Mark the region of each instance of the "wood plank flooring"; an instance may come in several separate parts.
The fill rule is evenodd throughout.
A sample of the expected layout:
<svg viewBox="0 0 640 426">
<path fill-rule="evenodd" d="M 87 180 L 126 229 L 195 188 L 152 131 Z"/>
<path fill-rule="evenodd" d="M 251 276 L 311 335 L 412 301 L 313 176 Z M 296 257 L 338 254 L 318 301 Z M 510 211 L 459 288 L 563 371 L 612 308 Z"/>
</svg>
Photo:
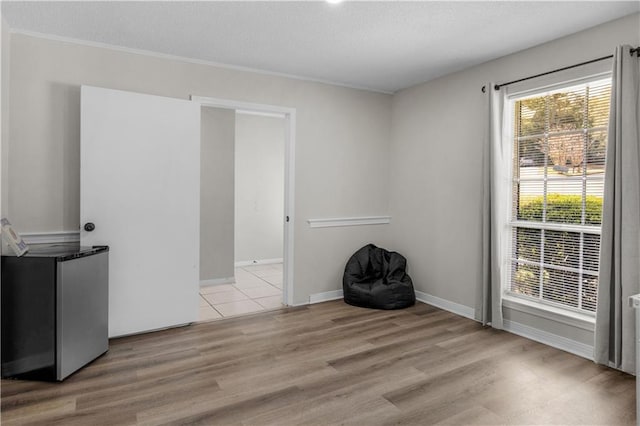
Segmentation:
<svg viewBox="0 0 640 426">
<path fill-rule="evenodd" d="M 3 380 L 1 384 L 1 420 L 3 425 L 127 425 L 188 424 L 291 425 L 358 424 L 362 425 L 425 424 L 635 424 L 635 378 L 578 357 L 508 333 L 485 328 L 475 322 L 421 303 L 407 310 L 381 311 L 356 308 L 337 301 L 286 309 L 112 340 L 109 352 L 62 383 L 52 383 Z"/>
</svg>

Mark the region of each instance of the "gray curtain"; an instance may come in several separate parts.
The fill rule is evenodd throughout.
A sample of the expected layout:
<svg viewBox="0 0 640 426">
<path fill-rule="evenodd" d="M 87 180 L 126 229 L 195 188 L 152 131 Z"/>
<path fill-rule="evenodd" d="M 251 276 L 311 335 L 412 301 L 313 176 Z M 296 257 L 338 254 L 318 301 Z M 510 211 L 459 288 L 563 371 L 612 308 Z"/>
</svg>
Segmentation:
<svg viewBox="0 0 640 426">
<path fill-rule="evenodd" d="M 482 222 L 482 238 L 481 247 L 482 253 L 481 278 L 476 297 L 475 318 L 484 325 L 490 325 L 494 328 L 502 329 L 503 325 L 502 308 L 501 304 L 502 292 L 501 279 L 505 265 L 503 261 L 505 251 L 503 233 L 508 231 L 505 226 L 508 209 L 507 191 L 510 186 L 509 163 L 509 150 L 502 136 L 505 127 L 504 106 L 504 94 L 499 90 L 494 90 L 494 83 L 486 84 L 486 106 L 489 118 L 483 141 L 483 168 L 482 185 L 483 183 L 481 212 Z"/>
<path fill-rule="evenodd" d="M 640 84 L 640 62 L 636 56 L 630 54 L 631 46 L 621 46 L 616 49 L 613 60 L 612 87 L 605 179 L 597 313 L 596 318 L 594 356 L 596 362 L 614 367 L 630 373 L 635 372 L 635 344 L 634 311 L 628 303 L 628 297 L 640 292 L 640 147 L 639 134 L 640 112 L 638 107 Z"/>
</svg>

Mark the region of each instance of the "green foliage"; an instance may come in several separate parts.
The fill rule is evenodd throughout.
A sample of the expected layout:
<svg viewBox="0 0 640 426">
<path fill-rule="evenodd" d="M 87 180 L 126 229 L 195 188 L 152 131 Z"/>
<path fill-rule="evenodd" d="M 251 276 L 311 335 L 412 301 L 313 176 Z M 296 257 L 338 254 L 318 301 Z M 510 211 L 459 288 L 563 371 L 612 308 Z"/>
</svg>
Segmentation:
<svg viewBox="0 0 640 426">
<path fill-rule="evenodd" d="M 525 171 L 524 167 L 549 167 L 543 173 L 584 174 L 600 173 L 605 159 L 610 89 L 604 83 L 586 87 L 575 87 L 560 92 L 543 94 L 537 97 L 522 99 L 515 104 L 514 119 L 515 147 L 515 163 L 521 173 Z M 590 247 L 599 247 L 599 235 L 577 232 L 517 228 L 514 237 L 514 257 L 518 260 L 513 264 L 511 290 L 517 293 L 589 311 L 595 311 L 598 282 L 596 274 L 581 274 L 571 271 L 580 268 L 592 272 L 598 272 L 598 259 L 592 255 L 582 257 L 580 252 L 581 242 Z M 544 212 L 545 222 L 582 225 L 600 225 L 602 221 L 603 198 L 599 196 L 587 196 L 552 193 L 547 195 L 546 205 L 544 196 L 519 196 L 517 220 L 542 222 Z"/>
<path fill-rule="evenodd" d="M 537 138 L 519 140 L 518 145 L 518 157 L 533 160 L 535 165 L 542 165 L 546 157 L 549 163 L 558 166 L 572 166 L 579 169 L 588 163 L 603 162 L 606 136 L 598 133 L 587 132 L 585 141 L 582 134 L 557 133 L 591 128 L 598 126 L 606 126 L 608 122 L 610 91 L 597 89 L 592 94 L 588 88 L 581 88 L 517 101 L 515 105 L 515 131 L 517 136 L 526 136 L 539 135 Z M 543 133 L 548 136 L 543 138 Z"/>
<path fill-rule="evenodd" d="M 582 195 L 548 194 L 547 199 L 546 221 L 560 223 L 581 224 L 582 210 Z M 543 207 L 544 199 L 542 195 L 521 200 L 518 211 L 518 220 L 536 221 L 541 222 L 543 215 Z M 585 225 L 596 225 L 601 224 L 602 218 L 602 205 L 603 201 L 602 197 L 587 195 L 585 202 Z"/>
<path fill-rule="evenodd" d="M 579 268 L 580 256 L 579 250 L 581 234 L 577 232 L 546 230 L 542 239 L 542 230 L 518 227 L 516 236 L 515 257 L 521 261 L 539 262 L 543 261 L 546 266 L 542 267 L 528 264 L 516 264 L 514 272 L 512 290 L 518 293 L 590 311 L 594 311 L 598 282 L 597 277 L 588 275 L 582 276 L 581 303 L 577 291 L 580 278 L 576 272 L 569 272 L 554 267 Z M 548 194 L 547 199 L 547 222 L 580 224 L 582 212 L 582 197 L 578 195 Z M 544 200 L 542 195 L 521 200 L 518 215 L 519 220 L 542 221 L 543 204 Z M 585 223 L 589 225 L 601 224 L 602 215 L 602 197 L 587 196 L 585 202 Z M 597 259 L 585 258 L 582 267 L 587 270 L 597 272 Z M 599 244 L 599 235 L 584 234 L 584 243 L 590 245 Z"/>
<path fill-rule="evenodd" d="M 522 294 L 534 297 L 539 297 L 539 267 L 530 265 L 520 264 L 516 266 L 516 267 L 513 279 L 515 284 L 512 289 L 516 292 Z"/>
<path fill-rule="evenodd" d="M 519 119 L 517 123 L 519 136 L 543 133 L 546 129 L 551 132 L 589 128 L 596 126 L 606 126 L 608 122 L 610 95 L 610 91 L 608 90 L 591 93 L 583 89 L 561 92 L 521 100 L 516 103 L 516 114 Z"/>
<path fill-rule="evenodd" d="M 526 112 L 520 115 L 521 119 L 519 124 L 520 135 L 526 135 L 543 133 L 548 126 L 548 131 L 557 131 L 579 129 L 583 128 L 586 97 L 584 91 L 578 92 L 564 92 L 532 98 L 522 100 L 518 102 L 516 112 L 520 108 Z"/>
</svg>

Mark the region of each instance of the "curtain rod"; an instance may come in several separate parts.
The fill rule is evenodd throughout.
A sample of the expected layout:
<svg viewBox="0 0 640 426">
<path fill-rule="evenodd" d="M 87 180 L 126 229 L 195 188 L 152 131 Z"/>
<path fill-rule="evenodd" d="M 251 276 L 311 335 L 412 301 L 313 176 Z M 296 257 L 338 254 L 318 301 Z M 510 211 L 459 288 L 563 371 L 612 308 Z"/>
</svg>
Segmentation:
<svg viewBox="0 0 640 426">
<path fill-rule="evenodd" d="M 593 63 L 612 58 L 614 55 L 609 55 L 603 57 L 579 63 L 574 65 L 568 66 L 550 71 L 531 76 L 515 80 L 500 84 L 496 84 L 494 87 L 495 90 L 499 90 L 501 87 L 528 80 L 531 79 L 543 76 L 562 71 L 589 64 Z"/>
<path fill-rule="evenodd" d="M 539 77 L 558 72 L 589 64 L 612 58 L 614 56 L 612 55 L 602 57 L 573 65 L 564 67 L 550 71 L 527 77 L 519 79 L 500 84 L 496 84 L 493 88 L 498 91 L 501 87 L 520 82 Z M 630 49 L 630 53 L 633 57 L 633 53 L 637 53 L 640 58 L 640 47 Z"/>
</svg>

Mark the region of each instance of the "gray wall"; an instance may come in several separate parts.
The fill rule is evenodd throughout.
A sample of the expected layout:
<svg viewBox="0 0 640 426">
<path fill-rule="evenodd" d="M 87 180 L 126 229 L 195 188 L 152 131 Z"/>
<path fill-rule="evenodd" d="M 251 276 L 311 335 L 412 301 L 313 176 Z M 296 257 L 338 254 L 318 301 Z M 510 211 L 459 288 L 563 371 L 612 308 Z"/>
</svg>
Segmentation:
<svg viewBox="0 0 640 426">
<path fill-rule="evenodd" d="M 79 226 L 79 85 L 85 84 L 187 99 L 190 94 L 293 107 L 297 109 L 295 232 L 295 303 L 306 303 L 309 294 L 339 289 L 345 259 L 364 243 L 373 242 L 401 252 L 409 259 L 409 270 L 418 290 L 473 308 L 480 272 L 480 217 L 481 143 L 487 120 L 483 112 L 485 99 L 479 88 L 490 80 L 501 82 L 610 54 L 617 43 L 640 44 L 640 15 L 635 15 L 425 83 L 390 96 L 305 81 L 239 71 L 13 34 L 10 47 L 10 76 L 9 143 L 3 149 L 3 163 L 8 152 L 9 166 L 3 173 L 3 208 L 21 232 L 77 230 Z M 391 214 L 392 225 L 310 229 L 305 219 Z M 30 179 L 21 178 L 27 170 Z"/>
<path fill-rule="evenodd" d="M 284 118 L 242 114 L 236 114 L 235 152 L 235 262 L 283 258 L 284 184 L 284 160 L 285 128 L 286 122 Z"/>
<path fill-rule="evenodd" d="M 352 252 L 369 241 L 376 242 L 384 231 L 384 227 L 364 226 L 347 229 L 310 229 L 305 220 L 313 218 L 386 215 L 388 211 L 389 149 L 391 114 L 391 96 L 319 83 L 229 69 L 17 34 L 11 36 L 10 71 L 9 144 L 1 153 L 9 159 L 5 211 L 20 232 L 74 231 L 79 229 L 79 117 L 80 88 L 81 84 L 187 99 L 190 94 L 291 107 L 297 109 L 294 237 L 295 303 L 306 303 L 310 294 L 339 289 L 345 261 Z"/>
<path fill-rule="evenodd" d="M 481 222 L 482 142 L 488 120 L 485 110 L 485 95 L 480 88 L 490 81 L 501 83 L 607 55 L 612 54 L 616 45 L 626 43 L 635 46 L 640 44 L 640 15 L 636 14 L 567 37 L 461 71 L 397 93 L 393 99 L 393 125 L 391 148 L 390 213 L 393 218 L 390 231 L 392 245 L 407 256 L 411 275 L 417 290 L 470 307 L 475 307 L 476 288 L 479 284 L 481 259 Z M 576 331 L 575 335 L 565 336 L 585 341 L 584 333 Z M 545 324 L 533 322 L 531 326 L 545 328 Z M 524 322 L 526 317 L 513 315 Z"/>
<path fill-rule="evenodd" d="M 201 192 L 200 196 L 201 204 L 200 227 L 200 280 L 206 280 L 234 277 L 234 150 L 235 128 L 235 110 L 211 108 L 201 108 Z"/>
<path fill-rule="evenodd" d="M 9 113 L 9 70 L 10 36 L 7 25 L 3 17 L 0 20 L 1 30 L 0 87 L 0 109 L 1 113 L 0 130 L 0 143 L 2 155 L 0 157 L 0 173 L 1 185 L 0 208 L 0 217 L 6 217 L 8 178 L 8 169 L 7 165 L 8 157 Z"/>
</svg>

